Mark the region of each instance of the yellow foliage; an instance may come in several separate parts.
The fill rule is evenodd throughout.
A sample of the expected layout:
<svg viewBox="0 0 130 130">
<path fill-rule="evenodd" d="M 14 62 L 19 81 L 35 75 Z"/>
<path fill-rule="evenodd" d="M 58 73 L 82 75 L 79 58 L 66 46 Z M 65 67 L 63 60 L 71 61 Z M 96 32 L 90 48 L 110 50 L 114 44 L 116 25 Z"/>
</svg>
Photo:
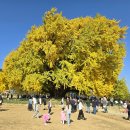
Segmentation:
<svg viewBox="0 0 130 130">
<path fill-rule="evenodd" d="M 5 80 L 5 76 L 3 72 L 0 72 L 0 92 L 4 92 L 2 91 L 6 90 L 7 87 L 6 86 Z"/>
<path fill-rule="evenodd" d="M 33 26 L 25 38 L 17 49 L 9 54 L 4 61 L 3 70 L 6 76 L 7 83 L 9 88 L 13 87 L 22 90 L 29 92 L 39 92 L 43 90 L 44 86 L 47 86 L 48 91 L 51 90 L 51 86 L 48 86 L 48 83 L 55 87 L 53 88 L 59 89 L 64 87 L 64 89 L 69 88 L 74 88 L 82 92 L 89 93 L 93 89 L 94 93 L 99 96 L 110 95 L 113 90 L 113 86 L 119 75 L 122 69 L 123 65 L 123 59 L 126 54 L 124 43 L 119 42 L 125 37 L 127 27 L 119 27 L 119 21 L 112 19 L 107 19 L 106 17 L 98 15 L 94 18 L 90 17 L 85 17 L 75 18 L 70 20 L 62 16 L 62 13 L 57 13 L 57 9 L 53 8 L 50 11 L 46 12 L 43 18 L 43 24 L 37 27 Z"/>
</svg>

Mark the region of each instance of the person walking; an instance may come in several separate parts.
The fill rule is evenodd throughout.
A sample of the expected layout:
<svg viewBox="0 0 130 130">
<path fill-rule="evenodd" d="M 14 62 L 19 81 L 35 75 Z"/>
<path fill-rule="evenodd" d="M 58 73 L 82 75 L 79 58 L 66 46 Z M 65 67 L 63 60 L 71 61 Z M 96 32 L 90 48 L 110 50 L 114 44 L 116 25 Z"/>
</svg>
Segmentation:
<svg viewBox="0 0 130 130">
<path fill-rule="evenodd" d="M 83 106 L 81 100 L 79 100 L 79 106 L 78 104 L 79 111 L 78 118 L 76 119 L 80 120 L 82 117 L 83 120 L 87 120 L 86 119 L 84 116 L 83 110 Z"/>
</svg>

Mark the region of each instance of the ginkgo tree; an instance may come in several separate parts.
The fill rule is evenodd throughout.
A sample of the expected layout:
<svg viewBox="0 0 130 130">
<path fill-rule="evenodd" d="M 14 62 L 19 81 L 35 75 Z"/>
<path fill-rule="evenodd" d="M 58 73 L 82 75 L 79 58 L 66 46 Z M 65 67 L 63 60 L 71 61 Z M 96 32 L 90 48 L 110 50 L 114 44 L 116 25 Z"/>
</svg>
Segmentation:
<svg viewBox="0 0 130 130">
<path fill-rule="evenodd" d="M 0 93 L 5 91 L 7 87 L 6 85 L 6 81 L 4 73 L 1 71 L 0 72 Z"/>
<path fill-rule="evenodd" d="M 94 94 L 100 96 L 107 95 L 105 96 L 111 95 L 114 89 L 114 85 L 118 78 L 123 66 L 123 59 L 126 55 L 125 48 L 125 44 L 123 40 L 125 37 L 127 27 L 120 27 L 119 22 L 114 19 L 109 19 L 103 16 L 99 15 L 93 18 L 91 17 L 81 17 L 72 19 L 68 19 L 62 16 L 62 13 L 58 13 L 56 9 L 52 8 L 50 11 L 46 12 L 43 18 L 43 24 L 39 26 L 32 26 L 31 30 L 27 34 L 24 40 L 20 44 L 18 48 L 10 53 L 6 58 L 3 65 L 3 73 L 5 74 L 8 85 L 9 88 L 13 88 L 24 91 L 37 93 L 44 91 L 49 92 L 53 95 L 58 90 L 60 95 L 63 91 L 72 89 L 79 90 L 79 92 L 89 94 L 92 89 Z"/>
</svg>

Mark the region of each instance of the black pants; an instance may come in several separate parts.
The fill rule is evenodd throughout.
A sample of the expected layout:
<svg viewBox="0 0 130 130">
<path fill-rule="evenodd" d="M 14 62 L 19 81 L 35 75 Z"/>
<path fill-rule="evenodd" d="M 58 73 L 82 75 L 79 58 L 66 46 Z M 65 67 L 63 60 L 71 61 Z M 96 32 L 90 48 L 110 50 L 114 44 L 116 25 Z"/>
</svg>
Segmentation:
<svg viewBox="0 0 130 130">
<path fill-rule="evenodd" d="M 84 115 L 83 110 L 79 110 L 78 119 L 82 119 L 80 118 L 85 119 Z"/>
<path fill-rule="evenodd" d="M 50 115 L 51 111 L 51 108 L 52 107 L 48 108 L 48 112 Z"/>
<path fill-rule="evenodd" d="M 113 102 L 110 102 L 111 106 L 113 106 Z"/>
<path fill-rule="evenodd" d="M 128 121 L 130 118 L 130 111 L 128 111 Z"/>
</svg>

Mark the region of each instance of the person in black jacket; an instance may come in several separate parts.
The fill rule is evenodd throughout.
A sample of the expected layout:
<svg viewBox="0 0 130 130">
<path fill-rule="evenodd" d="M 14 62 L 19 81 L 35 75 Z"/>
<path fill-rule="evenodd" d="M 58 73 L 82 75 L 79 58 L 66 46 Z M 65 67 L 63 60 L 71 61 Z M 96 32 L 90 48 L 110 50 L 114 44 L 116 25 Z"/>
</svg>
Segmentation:
<svg viewBox="0 0 130 130">
<path fill-rule="evenodd" d="M 130 118 L 130 100 L 127 105 L 128 112 L 128 116 L 127 120 L 129 120 Z"/>
<path fill-rule="evenodd" d="M 96 101 L 96 97 L 94 97 L 92 101 L 93 113 L 94 114 L 96 114 L 96 108 L 97 102 Z"/>
</svg>

